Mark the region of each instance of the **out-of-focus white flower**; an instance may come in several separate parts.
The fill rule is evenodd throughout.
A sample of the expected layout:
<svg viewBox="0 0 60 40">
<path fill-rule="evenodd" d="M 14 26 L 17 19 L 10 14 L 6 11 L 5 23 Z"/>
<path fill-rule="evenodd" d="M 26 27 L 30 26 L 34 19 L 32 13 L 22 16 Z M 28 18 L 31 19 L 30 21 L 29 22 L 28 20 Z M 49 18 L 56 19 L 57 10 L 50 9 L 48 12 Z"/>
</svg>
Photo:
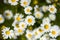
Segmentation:
<svg viewBox="0 0 60 40">
<path fill-rule="evenodd" d="M 54 14 L 58 11 L 57 10 L 54 5 L 49 5 L 48 11 L 53 14 Z"/>
<path fill-rule="evenodd" d="M 53 14 L 49 14 L 49 16 L 50 20 L 54 21 L 56 18 L 57 17 Z"/>
<path fill-rule="evenodd" d="M 11 10 L 5 10 L 4 15 L 6 19 L 11 19 L 13 16 L 13 14 Z"/>
<path fill-rule="evenodd" d="M 48 6 L 42 6 L 42 11 L 44 12 L 48 11 Z"/>
<path fill-rule="evenodd" d="M 8 29 L 7 27 L 3 29 L 2 32 L 3 38 L 6 39 L 10 38 L 10 40 L 13 36 L 14 34 L 12 29 L 11 31 L 9 27 Z"/>
<path fill-rule="evenodd" d="M 9 3 L 12 5 L 17 5 L 19 0 L 8 0 L 8 4 Z"/>
<path fill-rule="evenodd" d="M 59 27 L 56 25 L 55 25 L 51 27 L 49 35 L 51 36 L 49 37 L 56 38 L 59 34 Z"/>
<path fill-rule="evenodd" d="M 46 0 L 47 3 L 51 3 L 51 0 Z"/>
<path fill-rule="evenodd" d="M 4 18 L 0 13 L 0 24 L 4 22 Z"/>
<path fill-rule="evenodd" d="M 35 21 L 35 18 L 34 17 L 30 15 L 31 16 L 27 16 L 25 19 L 25 21 L 27 24 L 27 25 L 31 26 L 29 25 L 34 25 Z"/>
<path fill-rule="evenodd" d="M 33 14 L 31 13 L 32 7 L 31 6 L 27 6 L 26 8 L 25 6 L 24 12 L 25 10 L 25 14 Z"/>
<path fill-rule="evenodd" d="M 25 7 L 30 5 L 31 0 L 22 0 L 20 1 L 21 5 L 21 6 Z"/>
<path fill-rule="evenodd" d="M 38 11 L 34 13 L 34 16 L 39 19 L 41 19 L 43 17 L 43 13 Z"/>
</svg>

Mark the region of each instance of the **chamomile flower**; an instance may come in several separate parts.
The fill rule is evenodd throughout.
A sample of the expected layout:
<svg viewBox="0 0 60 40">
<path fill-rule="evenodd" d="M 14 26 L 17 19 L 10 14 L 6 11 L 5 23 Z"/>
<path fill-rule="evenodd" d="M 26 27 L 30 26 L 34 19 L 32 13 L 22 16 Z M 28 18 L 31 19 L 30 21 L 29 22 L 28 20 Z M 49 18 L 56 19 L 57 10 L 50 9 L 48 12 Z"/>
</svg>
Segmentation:
<svg viewBox="0 0 60 40">
<path fill-rule="evenodd" d="M 41 25 L 45 32 L 49 32 L 50 28 L 51 28 L 51 24 L 46 22 L 46 23 L 41 24 Z"/>
<path fill-rule="evenodd" d="M 19 25 L 21 29 L 25 29 L 27 26 L 28 25 L 24 22 L 20 22 Z"/>
<path fill-rule="evenodd" d="M 42 6 L 42 11 L 44 12 L 48 11 L 48 6 Z"/>
<path fill-rule="evenodd" d="M 56 25 L 55 25 L 51 27 L 49 35 L 51 36 L 49 37 L 56 38 L 59 34 L 59 27 Z"/>
<path fill-rule="evenodd" d="M 8 4 L 9 3 L 12 5 L 17 5 L 19 0 L 8 0 Z"/>
<path fill-rule="evenodd" d="M 25 19 L 25 21 L 27 24 L 27 25 L 31 26 L 29 25 L 34 25 L 35 21 L 35 18 L 34 17 L 30 15 L 31 16 L 27 16 Z"/>
<path fill-rule="evenodd" d="M 31 6 L 27 6 L 26 8 L 25 6 L 24 12 L 25 10 L 25 14 L 33 14 L 31 13 L 32 7 Z"/>
<path fill-rule="evenodd" d="M 35 12 L 39 11 L 39 9 L 38 5 L 35 5 L 34 9 L 34 13 Z"/>
<path fill-rule="evenodd" d="M 18 13 L 16 13 L 14 17 L 15 21 L 19 22 L 22 21 L 23 21 L 23 15 Z"/>
<path fill-rule="evenodd" d="M 42 19 L 42 22 L 45 23 L 50 23 L 50 21 L 49 17 L 46 17 Z"/>
<path fill-rule="evenodd" d="M 23 34 L 25 29 L 17 28 L 19 29 L 14 29 L 14 32 L 16 36 L 22 35 Z"/>
<path fill-rule="evenodd" d="M 54 14 L 58 11 L 57 10 L 54 5 L 49 5 L 48 11 L 53 14 Z"/>
<path fill-rule="evenodd" d="M 41 19 L 43 17 L 43 13 L 41 12 L 35 12 L 34 15 L 36 18 Z"/>
<path fill-rule="evenodd" d="M 21 5 L 21 6 L 25 7 L 30 5 L 31 0 L 22 0 L 20 1 Z"/>
<path fill-rule="evenodd" d="M 27 30 L 26 33 L 26 35 L 25 35 L 28 40 L 32 40 L 33 38 L 33 33 L 31 31 Z"/>
<path fill-rule="evenodd" d="M 11 19 L 13 16 L 13 14 L 11 10 L 5 10 L 4 15 L 6 19 Z"/>
<path fill-rule="evenodd" d="M 6 39 L 10 38 L 10 40 L 13 36 L 14 34 L 12 29 L 11 31 L 9 27 L 8 29 L 7 27 L 3 29 L 2 32 L 3 38 Z"/>
<path fill-rule="evenodd" d="M 0 13 L 0 24 L 4 22 L 4 18 Z"/>
<path fill-rule="evenodd" d="M 56 18 L 57 17 L 53 14 L 49 14 L 49 16 L 50 20 L 54 21 Z"/>
</svg>

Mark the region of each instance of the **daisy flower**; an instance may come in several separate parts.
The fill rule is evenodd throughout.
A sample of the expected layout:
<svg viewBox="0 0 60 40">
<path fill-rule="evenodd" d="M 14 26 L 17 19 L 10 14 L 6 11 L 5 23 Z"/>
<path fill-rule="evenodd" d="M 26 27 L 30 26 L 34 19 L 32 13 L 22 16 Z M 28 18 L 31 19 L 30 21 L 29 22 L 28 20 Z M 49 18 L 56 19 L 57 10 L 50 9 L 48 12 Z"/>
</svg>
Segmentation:
<svg viewBox="0 0 60 40">
<path fill-rule="evenodd" d="M 44 12 L 48 11 L 48 6 L 42 6 L 42 11 Z"/>
<path fill-rule="evenodd" d="M 42 12 L 38 12 L 38 11 L 34 13 L 34 16 L 39 19 L 41 19 L 43 17 L 43 13 Z"/>
<path fill-rule="evenodd" d="M 41 25 L 45 32 L 49 32 L 50 28 L 51 28 L 51 24 L 46 22 L 46 23 L 41 24 Z"/>
<path fill-rule="evenodd" d="M 12 5 L 17 5 L 19 0 L 8 0 L 8 4 L 9 3 Z"/>
<path fill-rule="evenodd" d="M 10 40 L 13 36 L 14 34 L 12 29 L 11 31 L 9 27 L 8 29 L 7 27 L 3 29 L 2 32 L 3 38 L 6 39 L 10 38 Z"/>
<path fill-rule="evenodd" d="M 50 21 L 49 17 L 46 17 L 42 19 L 42 22 L 45 23 L 50 23 Z"/>
<path fill-rule="evenodd" d="M 25 7 L 30 5 L 31 0 L 22 0 L 20 1 L 21 5 L 21 6 Z"/>
<path fill-rule="evenodd" d="M 11 19 L 13 16 L 13 14 L 11 10 L 6 10 L 4 11 L 4 15 L 7 19 Z"/>
<path fill-rule="evenodd" d="M 51 27 L 49 35 L 51 36 L 49 37 L 56 38 L 59 34 L 59 27 L 56 25 L 55 25 Z"/>
<path fill-rule="evenodd" d="M 27 30 L 26 31 L 26 35 L 25 35 L 28 40 L 32 40 L 33 38 L 33 33 L 31 31 Z"/>
<path fill-rule="evenodd" d="M 53 14 L 54 14 L 58 11 L 57 10 L 54 5 L 49 5 L 48 11 Z"/>
<path fill-rule="evenodd" d="M 32 7 L 31 6 L 27 6 L 26 8 L 25 6 L 24 12 L 25 10 L 25 14 L 33 14 L 31 13 Z"/>
<path fill-rule="evenodd" d="M 22 21 L 23 21 L 23 15 L 18 13 L 16 13 L 14 17 L 15 21 L 19 22 Z"/>
<path fill-rule="evenodd" d="M 35 5 L 34 9 L 34 13 L 35 12 L 39 11 L 39 9 L 38 5 Z"/>
<path fill-rule="evenodd" d="M 31 16 L 27 16 L 25 19 L 25 21 L 27 24 L 27 25 L 31 26 L 29 25 L 34 25 L 35 21 L 35 18 L 34 17 L 30 15 Z"/>
<path fill-rule="evenodd" d="M 50 20 L 54 21 L 56 18 L 57 17 L 53 14 L 49 14 L 49 16 Z"/>
<path fill-rule="evenodd" d="M 0 24 L 4 22 L 4 18 L 0 13 Z"/>
<path fill-rule="evenodd" d="M 16 36 L 22 35 L 23 34 L 25 29 L 17 28 L 19 29 L 14 29 L 14 32 Z"/>
<path fill-rule="evenodd" d="M 27 28 L 27 24 L 24 22 L 20 22 L 19 25 L 21 29 L 23 29 Z"/>
</svg>

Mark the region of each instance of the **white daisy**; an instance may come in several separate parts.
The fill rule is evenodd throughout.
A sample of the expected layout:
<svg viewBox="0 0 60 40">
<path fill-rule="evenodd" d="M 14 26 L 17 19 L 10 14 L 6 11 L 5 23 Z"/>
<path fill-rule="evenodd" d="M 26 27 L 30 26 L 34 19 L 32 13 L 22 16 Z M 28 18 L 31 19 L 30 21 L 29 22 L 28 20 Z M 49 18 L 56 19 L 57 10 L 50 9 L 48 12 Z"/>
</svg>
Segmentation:
<svg viewBox="0 0 60 40">
<path fill-rule="evenodd" d="M 26 35 L 25 35 L 28 40 L 32 40 L 33 38 L 33 33 L 31 31 L 27 30 L 26 33 Z"/>
<path fill-rule="evenodd" d="M 50 28 L 51 28 L 51 24 L 46 22 L 46 23 L 41 24 L 41 25 L 45 32 L 49 32 Z"/>
<path fill-rule="evenodd" d="M 26 8 L 25 6 L 24 12 L 25 10 L 25 14 L 33 14 L 31 13 L 32 7 L 31 6 L 27 6 Z"/>
<path fill-rule="evenodd" d="M 22 0 L 20 1 L 21 5 L 21 6 L 25 7 L 30 5 L 31 0 Z"/>
<path fill-rule="evenodd" d="M 25 21 L 30 27 L 30 25 L 34 25 L 35 21 L 35 18 L 34 17 L 30 15 L 31 16 L 27 16 L 25 19 Z"/>
<path fill-rule="evenodd" d="M 36 18 L 41 19 L 43 17 L 43 13 L 38 11 L 39 12 L 35 12 L 34 15 Z"/>
<path fill-rule="evenodd" d="M 49 16 L 50 20 L 54 21 L 56 18 L 57 17 L 53 14 L 49 14 Z"/>
<path fill-rule="evenodd" d="M 10 38 L 10 40 L 13 36 L 14 35 L 13 30 L 10 30 L 10 28 L 4 28 L 2 31 L 3 38 L 6 39 Z"/>
<path fill-rule="evenodd" d="M 8 4 L 9 3 L 12 5 L 17 5 L 19 0 L 8 0 Z"/>
<path fill-rule="evenodd" d="M 19 29 L 14 29 L 14 32 L 16 36 L 22 35 L 23 34 L 25 29 L 17 28 Z"/>
<path fill-rule="evenodd" d="M 46 18 L 43 18 L 42 22 L 45 23 L 50 23 L 50 21 L 49 17 L 44 17 Z"/>
<path fill-rule="evenodd" d="M 24 22 L 20 22 L 19 25 L 21 29 L 23 29 L 27 28 L 27 24 Z"/>
<path fill-rule="evenodd" d="M 4 22 L 4 18 L 0 13 L 0 24 Z"/>
<path fill-rule="evenodd" d="M 18 13 L 16 13 L 14 17 L 15 21 L 19 22 L 22 21 L 23 21 L 23 15 Z"/>
<path fill-rule="evenodd" d="M 53 14 L 54 14 L 58 11 L 57 10 L 54 5 L 49 5 L 48 11 Z"/>
<path fill-rule="evenodd" d="M 49 37 L 56 38 L 59 34 L 59 27 L 56 25 L 55 25 L 51 27 L 49 35 L 51 36 Z"/>
<path fill-rule="evenodd" d="M 6 10 L 4 11 L 4 15 L 7 19 L 11 19 L 13 16 L 13 14 L 11 10 Z"/>
<path fill-rule="evenodd" d="M 38 5 L 35 5 L 34 9 L 34 13 L 35 12 L 39 11 L 39 9 Z"/>
<path fill-rule="evenodd" d="M 42 11 L 45 12 L 48 10 L 48 6 L 42 6 Z"/>
</svg>

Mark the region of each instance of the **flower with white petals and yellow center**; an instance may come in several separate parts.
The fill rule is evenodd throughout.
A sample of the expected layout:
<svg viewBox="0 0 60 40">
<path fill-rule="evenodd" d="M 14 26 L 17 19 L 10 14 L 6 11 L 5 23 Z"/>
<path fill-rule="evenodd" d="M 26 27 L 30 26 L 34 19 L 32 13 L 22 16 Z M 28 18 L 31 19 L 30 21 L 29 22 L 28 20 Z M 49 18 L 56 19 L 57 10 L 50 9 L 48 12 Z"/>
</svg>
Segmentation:
<svg viewBox="0 0 60 40">
<path fill-rule="evenodd" d="M 51 24 L 49 23 L 45 23 L 41 24 L 41 25 L 45 32 L 49 32 L 50 28 L 51 28 Z"/>
<path fill-rule="evenodd" d="M 49 5 L 48 11 L 53 14 L 54 14 L 58 11 L 57 10 L 54 5 Z"/>
<path fill-rule="evenodd" d="M 16 13 L 16 15 L 14 17 L 15 21 L 20 22 L 18 21 L 23 21 L 23 15 L 18 13 Z"/>
<path fill-rule="evenodd" d="M 35 21 L 35 18 L 32 16 L 28 16 L 25 18 L 25 22 L 27 23 L 27 25 L 31 26 L 29 25 L 34 25 Z"/>
<path fill-rule="evenodd" d="M 19 25 L 21 29 L 25 29 L 27 26 L 28 25 L 24 22 L 20 22 Z"/>
<path fill-rule="evenodd" d="M 5 39 L 10 38 L 10 40 L 13 36 L 14 35 L 13 30 L 10 30 L 10 28 L 4 28 L 2 31 L 3 38 Z"/>
<path fill-rule="evenodd" d="M 26 6 L 28 7 L 25 7 L 24 12 L 25 10 L 25 14 L 31 14 L 32 7 L 30 6 Z"/>
<path fill-rule="evenodd" d="M 32 0 L 21 0 L 20 3 L 22 4 L 20 5 L 24 7 L 29 6 L 29 5 L 31 1 Z"/>
<path fill-rule="evenodd" d="M 17 5 L 19 0 L 8 0 L 8 4 L 9 3 L 12 5 Z"/>
<path fill-rule="evenodd" d="M 42 13 L 38 11 L 34 13 L 34 16 L 39 19 L 41 19 L 43 17 L 43 13 Z"/>
<path fill-rule="evenodd" d="M 4 22 L 4 19 L 2 15 L 0 13 L 0 24 Z"/>
<path fill-rule="evenodd" d="M 12 14 L 11 10 L 5 10 L 4 15 L 6 18 L 7 19 L 11 19 L 13 16 L 13 12 Z"/>
<path fill-rule="evenodd" d="M 55 25 L 51 27 L 49 35 L 51 36 L 49 37 L 56 38 L 59 34 L 59 27 L 56 25 Z"/>
</svg>

